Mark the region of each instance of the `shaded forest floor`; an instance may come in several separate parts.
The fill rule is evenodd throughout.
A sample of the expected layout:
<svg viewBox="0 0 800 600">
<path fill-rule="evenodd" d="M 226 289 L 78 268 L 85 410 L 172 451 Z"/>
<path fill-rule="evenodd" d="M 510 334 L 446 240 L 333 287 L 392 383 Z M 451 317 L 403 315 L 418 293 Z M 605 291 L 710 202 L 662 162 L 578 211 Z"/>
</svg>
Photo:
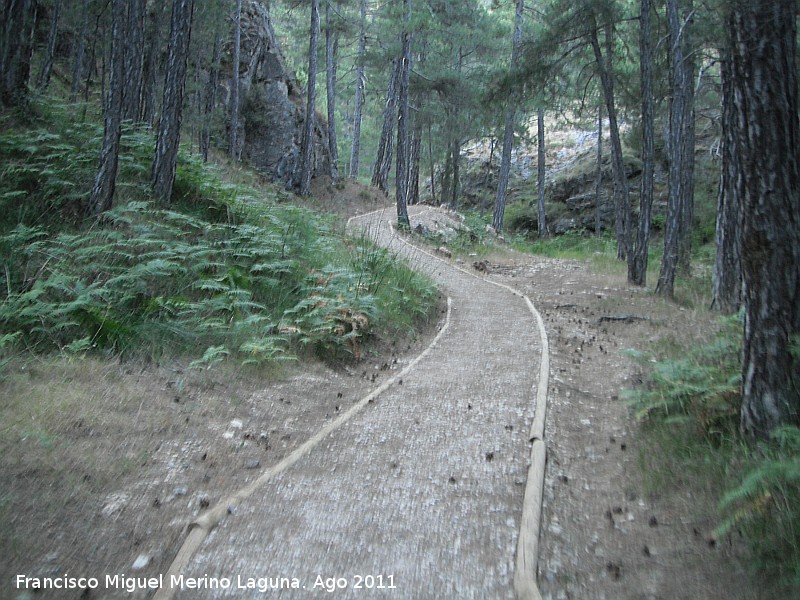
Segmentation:
<svg viewBox="0 0 800 600">
<path fill-rule="evenodd" d="M 203 371 L 189 370 L 178 361 L 158 366 L 113 360 L 45 358 L 12 365 L 0 391 L 5 400 L 1 422 L 24 418 L 29 425 L 26 435 L 12 439 L 3 433 L 0 473 L 0 538 L 2 598 L 35 597 L 12 586 L 15 575 L 104 577 L 116 573 L 147 577 L 165 571 L 182 542 L 186 524 L 199 512 L 283 457 L 380 383 L 406 356 L 414 356 L 435 331 L 413 338 L 376 341 L 359 363 L 330 365 L 313 361 L 254 370 L 219 365 Z M 549 453 L 538 577 L 544 598 L 620 599 L 776 597 L 748 573 L 748 554 L 741 543 L 713 540 L 715 504 L 710 490 L 689 473 L 664 485 L 647 475 L 648 458 L 664 450 L 648 446 L 621 399 L 622 391 L 641 383 L 641 369 L 624 351 L 677 340 L 706 342 L 715 330 L 708 314 L 655 300 L 647 291 L 627 287 L 623 275 L 598 274 L 585 262 L 533 257 L 496 247 L 481 259 L 480 272 L 528 294 L 543 314 L 551 343 L 551 384 L 546 438 Z M 385 204 L 380 195 L 350 183 L 337 187 L 317 182 L 315 205 L 347 216 L 369 211 Z M 34 596 L 60 598 L 106 597 L 77 591 Z M 470 270 L 472 258 L 451 259 Z M 119 593 L 120 598 L 143 597 L 147 594 Z"/>
</svg>

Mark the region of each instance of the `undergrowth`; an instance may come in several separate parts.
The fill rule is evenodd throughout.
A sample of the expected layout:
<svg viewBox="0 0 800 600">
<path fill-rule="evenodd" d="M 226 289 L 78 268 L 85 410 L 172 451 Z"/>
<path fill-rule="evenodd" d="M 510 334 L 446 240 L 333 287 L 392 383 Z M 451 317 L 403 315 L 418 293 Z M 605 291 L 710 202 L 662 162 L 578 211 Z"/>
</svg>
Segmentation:
<svg viewBox="0 0 800 600">
<path fill-rule="evenodd" d="M 210 365 L 227 358 L 254 363 L 292 358 L 308 349 L 331 357 L 343 353 L 359 357 L 363 341 L 378 323 L 388 330 L 414 327 L 433 307 L 437 296 L 432 285 L 366 238 L 348 242 L 332 232 L 330 221 L 310 211 L 276 201 L 277 191 L 268 187 L 257 189 L 230 183 L 196 157 L 181 151 L 171 208 L 160 208 L 151 201 L 147 184 L 153 144 L 148 131 L 126 131 L 115 207 L 97 220 L 84 220 L 83 210 L 96 166 L 102 129 L 95 124 L 72 124 L 63 113 L 20 131 L 5 125 L 0 131 L 0 200 L 3 216 L 0 220 L 0 341 L 0 360 L 5 361 L 13 349 L 40 352 L 131 354 L 157 359 L 166 354 L 193 357 L 193 366 Z"/>
<path fill-rule="evenodd" d="M 663 447 L 659 458 L 648 458 L 648 466 L 671 474 L 650 474 L 666 485 L 675 485 L 678 477 L 685 476 L 709 488 L 718 501 L 718 524 L 716 535 L 723 536 L 741 533 L 749 542 L 755 558 L 755 566 L 780 588 L 776 593 L 793 595 L 800 592 L 800 428 L 789 426 L 776 430 L 769 441 L 755 445 L 739 436 L 739 413 L 741 401 L 741 316 L 721 320 L 720 334 L 711 343 L 699 348 L 688 349 L 679 345 L 657 359 L 649 353 L 631 352 L 649 371 L 649 377 L 643 388 L 626 392 L 628 402 L 635 414 L 645 425 L 645 431 L 654 443 Z"/>
</svg>

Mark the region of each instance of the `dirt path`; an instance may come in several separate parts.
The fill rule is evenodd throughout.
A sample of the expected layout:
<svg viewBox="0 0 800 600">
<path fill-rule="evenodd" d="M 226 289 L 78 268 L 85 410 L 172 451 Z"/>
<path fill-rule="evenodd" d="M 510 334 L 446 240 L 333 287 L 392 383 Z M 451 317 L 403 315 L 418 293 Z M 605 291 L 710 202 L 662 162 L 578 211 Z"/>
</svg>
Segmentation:
<svg viewBox="0 0 800 600">
<path fill-rule="evenodd" d="M 711 539 L 715 499 L 695 482 L 655 490 L 643 480 L 641 466 L 651 453 L 620 396 L 640 381 L 641 370 L 624 351 L 670 340 L 707 342 L 708 315 L 656 300 L 648 291 L 626 286 L 624 276 L 598 275 L 585 263 L 520 255 L 501 249 L 477 262 L 433 258 L 406 245 L 371 220 L 361 224 L 439 282 L 451 301 L 450 320 L 440 322 L 440 339 L 408 374 L 403 372 L 425 347 L 410 340 L 389 344 L 351 369 L 309 364 L 271 380 L 219 368 L 202 372 L 95 361 L 51 367 L 28 367 L 3 385 L 10 398 L 44 385 L 57 397 L 75 395 L 76 414 L 64 419 L 64 429 L 99 452 L 143 464 L 134 476 L 118 477 L 78 497 L 62 479 L 45 478 L 27 436 L 8 447 L 1 479 L 22 499 L 13 517 L 24 524 L 4 547 L 14 551 L 0 565 L 0 598 L 34 598 L 33 591 L 7 587 L 14 574 L 147 578 L 145 588 L 129 592 L 116 582 L 111 589 L 43 591 L 37 598 L 151 598 L 152 578 L 165 577 L 186 536 L 186 522 L 209 517 L 208 507 L 220 506 L 220 523 L 192 554 L 180 598 L 305 596 L 322 595 L 426 599 L 512 598 L 516 555 L 531 446 L 529 439 L 541 352 L 535 319 L 522 298 L 480 279 L 510 286 L 532 299 L 542 316 L 549 336 L 551 365 L 546 429 L 547 457 L 537 579 L 544 600 L 749 599 L 773 597 L 747 573 L 748 557 L 741 544 Z M 83 464 L 56 448 L 52 455 L 80 476 Z M 411 221 L 453 218 L 415 208 Z M 338 420 L 361 401 L 363 408 L 342 425 Z M 207 589 L 221 578 L 229 578 L 229 590 Z M 357 189 L 341 192 L 357 204 Z M 250 494 L 226 503 L 242 487 Z M 360 207 L 335 201 L 352 214 Z M 607 319 L 624 315 L 642 317 L 630 320 Z"/>
<path fill-rule="evenodd" d="M 300 587 L 281 591 L 281 597 L 302 597 L 323 592 L 328 584 L 339 587 L 337 597 L 355 597 L 362 594 L 400 598 L 513 598 L 514 561 L 530 453 L 529 430 L 534 409 L 532 398 L 537 383 L 540 336 L 532 314 L 522 298 L 453 268 L 392 238 L 376 216 L 365 226 L 441 284 L 451 303 L 449 326 L 425 360 L 345 424 L 333 432 L 292 467 L 275 476 L 233 509 L 202 545 L 184 574 L 202 583 L 227 577 L 232 589 L 184 590 L 177 597 L 258 597 L 263 591 L 235 589 L 241 583 L 263 584 Z"/>
</svg>

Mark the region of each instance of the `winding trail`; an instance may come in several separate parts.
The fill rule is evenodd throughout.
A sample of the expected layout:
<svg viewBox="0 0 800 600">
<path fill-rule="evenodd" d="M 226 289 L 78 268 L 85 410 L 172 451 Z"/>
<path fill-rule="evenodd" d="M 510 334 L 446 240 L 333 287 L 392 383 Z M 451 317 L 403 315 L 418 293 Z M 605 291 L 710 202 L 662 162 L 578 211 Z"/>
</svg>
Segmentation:
<svg viewBox="0 0 800 600">
<path fill-rule="evenodd" d="M 368 234 L 438 282 L 449 299 L 448 319 L 431 347 L 404 370 L 295 452 L 198 521 L 171 573 L 184 575 L 184 589 L 162 589 L 156 598 L 260 598 L 271 594 L 293 599 L 324 595 L 335 585 L 334 597 L 441 598 L 538 598 L 535 581 L 539 513 L 544 459 L 543 424 L 547 382 L 547 340 L 540 317 L 528 299 L 512 289 L 488 282 L 402 241 L 389 226 L 394 217 L 390 209 L 351 219 L 351 226 L 365 228 Z M 414 206 L 411 212 L 412 225 L 432 214 Z M 195 578 L 200 589 L 188 589 L 189 578 Z M 214 586 L 227 577 L 228 590 Z"/>
</svg>

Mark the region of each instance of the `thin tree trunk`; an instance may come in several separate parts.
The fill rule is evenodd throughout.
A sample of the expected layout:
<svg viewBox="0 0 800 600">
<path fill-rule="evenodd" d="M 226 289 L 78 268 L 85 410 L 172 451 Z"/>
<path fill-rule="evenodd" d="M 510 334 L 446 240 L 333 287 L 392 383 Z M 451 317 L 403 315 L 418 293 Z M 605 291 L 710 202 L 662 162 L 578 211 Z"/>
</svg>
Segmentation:
<svg viewBox="0 0 800 600">
<path fill-rule="evenodd" d="M 432 131 L 432 125 L 428 122 L 428 146 L 430 174 L 431 196 L 432 201 L 435 205 L 436 201 L 435 171 L 435 164 L 433 154 Z"/>
<path fill-rule="evenodd" d="M 590 34 L 593 49 L 606 103 L 606 111 L 608 116 L 611 146 L 612 172 L 614 187 L 615 227 L 618 249 L 617 255 L 620 260 L 625 260 L 630 252 L 630 200 L 617 118 L 614 94 L 612 66 L 612 58 L 610 50 L 612 38 L 612 25 L 606 25 L 606 51 L 607 55 L 604 59 L 597 35 L 597 30 L 593 29 Z"/>
<path fill-rule="evenodd" d="M 194 5 L 194 0 L 173 0 L 170 37 L 161 113 L 152 172 L 152 185 L 155 197 L 162 205 L 170 205 L 175 177 L 181 130 L 183 99 Z"/>
<path fill-rule="evenodd" d="M 317 53 L 318 36 L 320 27 L 319 8 L 319 0 L 312 0 L 309 51 L 309 65 L 307 87 L 307 98 L 306 113 L 303 127 L 301 147 L 301 161 L 300 166 L 299 189 L 301 195 L 309 195 L 311 181 L 314 170 L 314 119 L 316 99 Z"/>
<path fill-rule="evenodd" d="M 692 108 L 687 105 L 687 87 L 692 87 L 693 81 L 687 80 L 688 72 L 685 61 L 683 36 L 685 31 L 681 24 L 678 4 L 678 0 L 667 0 L 666 5 L 668 26 L 670 33 L 671 82 L 672 96 L 670 107 L 670 125 L 668 139 L 669 173 L 669 191 L 665 231 L 665 241 L 663 257 L 656 290 L 657 294 L 667 297 L 672 297 L 674 293 L 674 284 L 679 262 L 679 249 L 681 245 L 682 230 L 687 209 L 683 205 L 687 200 L 686 178 L 684 172 L 688 167 L 684 162 L 688 154 L 685 147 L 687 130 L 686 121 Z"/>
<path fill-rule="evenodd" d="M 694 176 L 695 154 L 695 93 L 694 89 L 695 69 L 694 52 L 692 46 L 693 0 L 686 0 L 686 5 L 684 10 L 683 37 L 680 43 L 684 46 L 682 66 L 685 72 L 684 77 L 685 84 L 684 95 L 685 118 L 683 124 L 683 133 L 681 137 L 681 190 L 683 197 L 681 204 L 680 225 L 680 234 L 678 240 L 678 269 L 685 274 L 690 274 L 692 243 L 692 229 L 694 210 Z"/>
<path fill-rule="evenodd" d="M 453 166 L 451 145 L 448 141 L 446 148 L 444 169 L 442 174 L 441 197 L 442 206 L 444 205 L 452 195 L 452 172 Z"/>
<path fill-rule="evenodd" d="M 362 116 L 364 97 L 364 66 L 363 62 L 366 51 L 366 0 L 361 0 L 360 13 L 360 29 L 356 73 L 356 90 L 354 112 L 354 124 L 349 177 L 353 179 L 357 179 L 359 174 L 360 162 L 360 148 Z"/>
<path fill-rule="evenodd" d="M 237 161 L 241 159 L 241 150 L 239 140 L 240 126 L 239 117 L 240 105 L 239 107 L 240 83 L 240 79 L 239 75 L 241 64 L 241 0 L 236 0 L 236 10 L 234 23 L 232 69 L 230 104 L 229 111 L 230 111 L 229 142 L 229 154 L 232 160 Z"/>
<path fill-rule="evenodd" d="M 158 57 L 160 44 L 160 27 L 163 3 L 153 3 L 148 14 L 148 25 L 146 33 L 147 42 L 146 42 L 143 72 L 143 88 L 141 102 L 140 114 L 143 121 L 153 126 L 155 126 L 157 97 L 157 88 L 159 65 Z"/>
<path fill-rule="evenodd" d="M 412 136 L 410 155 L 410 166 L 408 204 L 418 204 L 420 199 L 420 166 L 422 150 L 422 126 L 415 120 Z"/>
<path fill-rule="evenodd" d="M 326 0 L 326 76 L 327 98 L 328 136 L 328 145 L 330 156 L 330 178 L 335 181 L 339 179 L 338 166 L 338 150 L 336 129 L 335 96 L 337 73 L 337 60 L 339 37 L 338 33 L 333 31 L 332 19 L 331 0 Z"/>
<path fill-rule="evenodd" d="M 738 147 L 738 127 L 736 111 L 734 105 L 734 86 L 730 46 L 721 50 L 720 70 L 721 82 L 721 162 L 715 237 L 716 247 L 716 257 L 713 271 L 712 308 L 726 314 L 734 314 L 740 310 L 742 299 L 742 281 L 741 244 L 739 220 L 740 202 L 735 189 L 736 178 L 739 171 L 737 161 L 741 151 Z M 728 23 L 729 30 L 733 27 Z"/>
<path fill-rule="evenodd" d="M 540 107 L 537 112 L 537 123 L 538 153 L 537 162 L 538 180 L 537 184 L 538 190 L 538 200 L 537 204 L 538 222 L 538 234 L 540 238 L 547 236 L 547 230 L 545 206 L 545 176 L 546 172 L 545 137 L 544 108 Z"/>
<path fill-rule="evenodd" d="M 61 11 L 62 0 L 55 0 L 51 17 L 50 27 L 45 55 L 43 59 L 38 79 L 37 86 L 41 91 L 46 91 L 49 85 L 52 72 Z"/>
<path fill-rule="evenodd" d="M 402 52 L 400 63 L 398 105 L 397 152 L 396 177 L 396 198 L 398 222 L 398 226 L 402 228 L 410 228 L 410 223 L 407 209 L 409 181 L 409 156 L 410 152 L 409 135 L 409 118 L 410 114 L 409 105 L 409 88 L 411 65 L 411 34 L 410 30 L 411 8 L 411 0 L 404 0 L 404 30 L 402 34 Z"/>
<path fill-rule="evenodd" d="M 460 163 L 461 141 L 460 137 L 455 136 L 452 141 L 451 155 L 452 167 L 452 183 L 450 203 L 450 207 L 453 211 L 458 209 L 458 201 L 460 190 Z"/>
<path fill-rule="evenodd" d="M 740 170 L 736 178 L 735 191 L 741 202 L 741 236 L 745 319 L 743 352 L 741 429 L 746 435 L 764 439 L 780 424 L 800 425 L 800 361 L 792 355 L 792 345 L 797 343 L 800 330 L 800 217 L 798 211 L 798 192 L 800 186 L 800 125 L 798 121 L 796 1 L 792 0 L 774 0 L 734 4 L 732 19 L 733 64 L 733 85 L 740 143 L 736 145 Z"/>
<path fill-rule="evenodd" d="M 108 90 L 104 111 L 104 135 L 99 164 L 87 209 L 90 215 L 98 215 L 110 209 L 113 203 L 118 165 L 122 118 L 124 79 L 124 55 L 126 24 L 126 0 L 112 0 L 111 11 L 111 59 Z"/>
<path fill-rule="evenodd" d="M 498 186 L 493 217 L 493 227 L 498 234 L 502 231 L 504 223 L 504 215 L 507 197 L 507 190 L 509 181 L 516 111 L 516 107 L 511 101 L 506 109 L 500 171 L 498 179 Z M 524 16 L 524 0 L 516 0 L 515 22 L 512 43 L 511 69 L 518 67 L 522 35 L 522 28 Z"/>
<path fill-rule="evenodd" d="M 200 151 L 204 162 L 208 162 L 208 154 L 210 146 L 211 119 L 216 105 L 217 88 L 219 83 L 219 74 L 222 51 L 222 36 L 221 29 L 217 28 L 207 84 L 205 94 L 203 109 L 203 123 L 201 132 L 200 147 Z"/>
<path fill-rule="evenodd" d="M 395 59 L 390 75 L 385 104 L 383 124 L 376 155 L 376 159 L 373 170 L 372 184 L 388 195 L 388 176 L 391 166 L 397 105 L 397 91 L 400 66 L 400 62 Z"/>
<path fill-rule="evenodd" d="M 82 7 L 83 15 L 81 19 L 81 28 L 75 46 L 70 95 L 69 103 L 74 104 L 77 102 L 82 79 L 85 60 L 86 48 L 86 41 L 88 33 L 89 17 L 89 5 L 88 0 L 85 0 Z"/>
<path fill-rule="evenodd" d="M 145 0 L 129 0 L 128 11 L 125 52 L 125 90 L 123 102 L 123 120 L 138 121 L 140 117 L 144 52 L 145 42 Z"/>
<path fill-rule="evenodd" d="M 603 174 L 602 154 L 603 150 L 603 101 L 602 94 L 598 104 L 597 152 L 595 180 L 595 234 L 598 238 L 602 234 L 601 213 L 601 198 Z"/>
<path fill-rule="evenodd" d="M 628 281 L 635 285 L 644 286 L 646 282 L 650 233 L 650 225 L 654 186 L 655 148 L 654 139 L 653 55 L 652 50 L 652 13 L 650 0 L 641 0 L 640 35 L 640 68 L 642 103 L 642 157 L 643 171 L 641 185 L 639 219 L 635 247 L 628 261 Z"/>
</svg>

